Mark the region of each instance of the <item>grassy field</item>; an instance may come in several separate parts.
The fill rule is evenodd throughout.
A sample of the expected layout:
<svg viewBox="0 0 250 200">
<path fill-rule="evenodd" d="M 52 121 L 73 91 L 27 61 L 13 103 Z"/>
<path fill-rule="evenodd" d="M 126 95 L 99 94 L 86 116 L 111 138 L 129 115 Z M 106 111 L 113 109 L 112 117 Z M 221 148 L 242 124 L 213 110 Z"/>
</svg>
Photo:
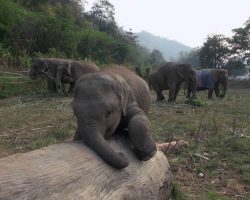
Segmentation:
<svg viewBox="0 0 250 200">
<path fill-rule="evenodd" d="M 188 148 L 178 153 L 172 152 L 166 153 L 170 163 L 174 177 L 174 183 L 175 187 L 173 199 L 179 200 L 183 199 L 192 200 L 250 200 L 250 90 L 245 88 L 234 87 L 238 89 L 230 89 L 225 99 L 221 99 L 207 100 L 205 91 L 198 94 L 200 101 L 204 103 L 199 107 L 183 104 L 184 100 L 183 91 L 181 91 L 176 104 L 169 104 L 166 102 L 156 102 L 154 93 L 152 92 L 153 103 L 149 115 L 152 125 L 152 132 L 157 142 L 163 142 L 182 139 L 189 142 Z M 76 127 L 76 121 L 71 109 L 72 97 L 64 97 L 63 97 L 42 92 L 34 94 L 6 98 L 0 100 L 0 157 L 4 157 L 16 153 L 25 152 L 48 145 L 71 139 Z"/>
</svg>

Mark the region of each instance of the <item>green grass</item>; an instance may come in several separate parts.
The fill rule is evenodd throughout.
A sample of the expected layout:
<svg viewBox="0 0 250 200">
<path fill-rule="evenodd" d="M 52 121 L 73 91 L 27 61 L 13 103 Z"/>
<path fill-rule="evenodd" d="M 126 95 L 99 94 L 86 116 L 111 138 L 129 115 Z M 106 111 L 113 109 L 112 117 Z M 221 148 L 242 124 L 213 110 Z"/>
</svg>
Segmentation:
<svg viewBox="0 0 250 200">
<path fill-rule="evenodd" d="M 208 199 L 213 200 L 226 200 L 229 198 L 223 197 L 223 196 L 211 191 L 210 192 L 209 191 L 207 195 Z"/>
<path fill-rule="evenodd" d="M 171 200 L 185 200 L 186 198 L 182 191 L 181 192 L 180 187 L 177 183 L 173 183 L 173 188 L 171 196 Z"/>
<path fill-rule="evenodd" d="M 64 128 L 56 129 L 55 128 L 51 130 L 45 135 L 39 138 L 38 138 L 34 141 L 33 141 L 29 144 L 26 147 L 27 150 L 32 150 L 36 149 L 53 144 L 64 141 L 65 140 L 71 137 L 72 137 L 72 132 L 70 127 L 62 127 Z"/>
<path fill-rule="evenodd" d="M 36 94 L 42 91 L 45 91 L 46 89 L 46 84 L 44 80 L 37 80 L 33 81 L 29 79 L 30 78 L 26 76 L 18 78 L 10 78 L 7 76 L 1 76 L 0 74 L 0 98 L 5 98 L 13 96 L 32 94 Z"/>
<path fill-rule="evenodd" d="M 238 89 L 231 88 L 224 99 L 216 98 L 208 100 L 206 92 L 198 93 L 198 100 L 205 103 L 201 106 L 194 106 L 193 103 L 183 106 L 182 102 L 185 102 L 184 96 L 178 95 L 177 103 L 170 106 L 166 103 L 162 103 L 154 102 L 149 116 L 152 124 L 152 132 L 156 141 L 169 141 L 173 138 L 183 139 L 190 143 L 186 150 L 177 154 L 167 154 L 168 159 L 173 172 L 175 181 L 179 185 L 178 189 L 185 195 L 185 199 L 190 200 L 199 200 L 220 199 L 224 200 L 243 199 L 250 199 L 250 121 L 250 91 L 247 89 Z M 210 159 L 208 160 L 200 158 L 195 154 L 204 155 Z M 201 171 L 204 175 L 204 179 L 198 176 Z"/>
<path fill-rule="evenodd" d="M 184 101 L 186 102 L 184 103 L 194 106 L 201 107 L 206 105 L 206 102 L 204 100 L 200 99 L 188 99 Z"/>
</svg>

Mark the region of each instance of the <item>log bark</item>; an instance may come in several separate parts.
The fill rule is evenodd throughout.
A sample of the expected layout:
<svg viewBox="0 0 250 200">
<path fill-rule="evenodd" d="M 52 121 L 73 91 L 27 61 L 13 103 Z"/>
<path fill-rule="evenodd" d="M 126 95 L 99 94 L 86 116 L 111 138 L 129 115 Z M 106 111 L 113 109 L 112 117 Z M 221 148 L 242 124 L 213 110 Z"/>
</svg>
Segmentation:
<svg viewBox="0 0 250 200">
<path fill-rule="evenodd" d="M 125 139 L 114 139 L 108 142 L 118 152 L 123 152 L 129 160 L 130 163 L 128 167 L 121 170 L 115 169 L 109 166 L 90 149 L 81 142 L 70 142 L 53 145 L 26 153 L 12 155 L 4 158 L 0 159 L 0 200 L 17 200 L 21 199 L 30 200 L 86 200 L 115 200 L 124 199 L 128 200 L 141 199 L 148 200 L 169 199 L 171 188 L 172 177 L 169 164 L 166 157 L 162 152 L 158 151 L 155 156 L 148 161 L 144 162 L 137 159 Z"/>
</svg>

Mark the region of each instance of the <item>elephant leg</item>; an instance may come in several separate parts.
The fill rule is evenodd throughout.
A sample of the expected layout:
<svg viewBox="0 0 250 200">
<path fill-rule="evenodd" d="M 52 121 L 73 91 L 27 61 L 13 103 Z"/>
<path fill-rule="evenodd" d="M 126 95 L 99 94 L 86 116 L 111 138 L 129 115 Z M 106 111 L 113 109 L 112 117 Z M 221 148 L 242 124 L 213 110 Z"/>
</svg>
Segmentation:
<svg viewBox="0 0 250 200">
<path fill-rule="evenodd" d="M 193 89 L 190 84 L 187 84 L 187 93 L 186 98 L 191 98 L 191 92 L 193 96 L 194 96 L 193 92 L 194 94 Z"/>
<path fill-rule="evenodd" d="M 53 80 L 49 78 L 47 78 L 47 87 L 49 91 L 54 92 L 56 93 L 57 91 L 56 85 L 54 81 L 55 80 Z"/>
<path fill-rule="evenodd" d="M 181 86 L 181 84 L 177 84 L 176 87 L 175 91 L 174 100 L 176 100 L 177 96 Z"/>
<path fill-rule="evenodd" d="M 135 115 L 129 120 L 128 128 L 129 136 L 129 137 L 135 149 L 135 153 L 138 158 L 145 161 L 148 160 L 152 157 L 153 157 L 156 152 L 156 145 L 150 133 L 150 122 L 144 113 L 139 113 Z"/>
<path fill-rule="evenodd" d="M 219 84 L 220 83 L 216 83 L 215 86 L 214 90 L 216 95 L 216 97 L 220 97 Z"/>
<path fill-rule="evenodd" d="M 208 99 L 211 99 L 213 94 L 213 90 L 215 89 L 211 88 L 213 89 L 208 89 Z"/>
<path fill-rule="evenodd" d="M 62 92 L 65 94 L 67 94 L 65 86 L 65 82 L 63 80 L 61 84 L 62 86 Z"/>
<path fill-rule="evenodd" d="M 154 83 L 152 83 L 150 84 L 156 93 L 157 95 L 157 100 L 160 101 L 165 99 L 165 98 L 162 93 L 162 89 L 156 84 Z"/>
<path fill-rule="evenodd" d="M 75 84 L 75 82 L 71 82 L 69 83 L 70 85 L 68 92 L 69 93 L 73 93 L 73 89 Z"/>
<path fill-rule="evenodd" d="M 165 98 L 162 93 L 163 92 L 157 92 L 157 100 L 159 100 L 160 101 L 165 99 Z"/>
<path fill-rule="evenodd" d="M 187 93 L 186 98 L 190 98 L 191 91 L 189 90 L 187 90 Z"/>
<path fill-rule="evenodd" d="M 176 86 L 177 85 L 173 84 L 169 86 L 169 97 L 168 102 L 174 102 L 175 100 L 175 95 L 176 91 L 175 93 L 176 87 Z"/>
</svg>

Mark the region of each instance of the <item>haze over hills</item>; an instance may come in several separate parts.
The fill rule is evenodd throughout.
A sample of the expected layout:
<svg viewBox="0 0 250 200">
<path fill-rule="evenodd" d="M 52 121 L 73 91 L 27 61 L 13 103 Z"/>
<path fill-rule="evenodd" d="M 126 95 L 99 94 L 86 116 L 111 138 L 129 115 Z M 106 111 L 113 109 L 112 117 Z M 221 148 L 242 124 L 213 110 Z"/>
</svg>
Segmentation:
<svg viewBox="0 0 250 200">
<path fill-rule="evenodd" d="M 192 50 L 192 48 L 177 41 L 173 40 L 169 40 L 169 39 L 157 36 L 145 31 L 141 31 L 141 32 L 135 34 L 139 37 L 138 38 L 139 44 L 151 50 L 152 51 L 153 49 L 157 49 L 161 51 L 163 55 L 166 60 L 170 60 L 172 58 L 174 59 L 178 57 L 179 52 L 183 51 L 187 51 L 187 52 Z"/>
</svg>

